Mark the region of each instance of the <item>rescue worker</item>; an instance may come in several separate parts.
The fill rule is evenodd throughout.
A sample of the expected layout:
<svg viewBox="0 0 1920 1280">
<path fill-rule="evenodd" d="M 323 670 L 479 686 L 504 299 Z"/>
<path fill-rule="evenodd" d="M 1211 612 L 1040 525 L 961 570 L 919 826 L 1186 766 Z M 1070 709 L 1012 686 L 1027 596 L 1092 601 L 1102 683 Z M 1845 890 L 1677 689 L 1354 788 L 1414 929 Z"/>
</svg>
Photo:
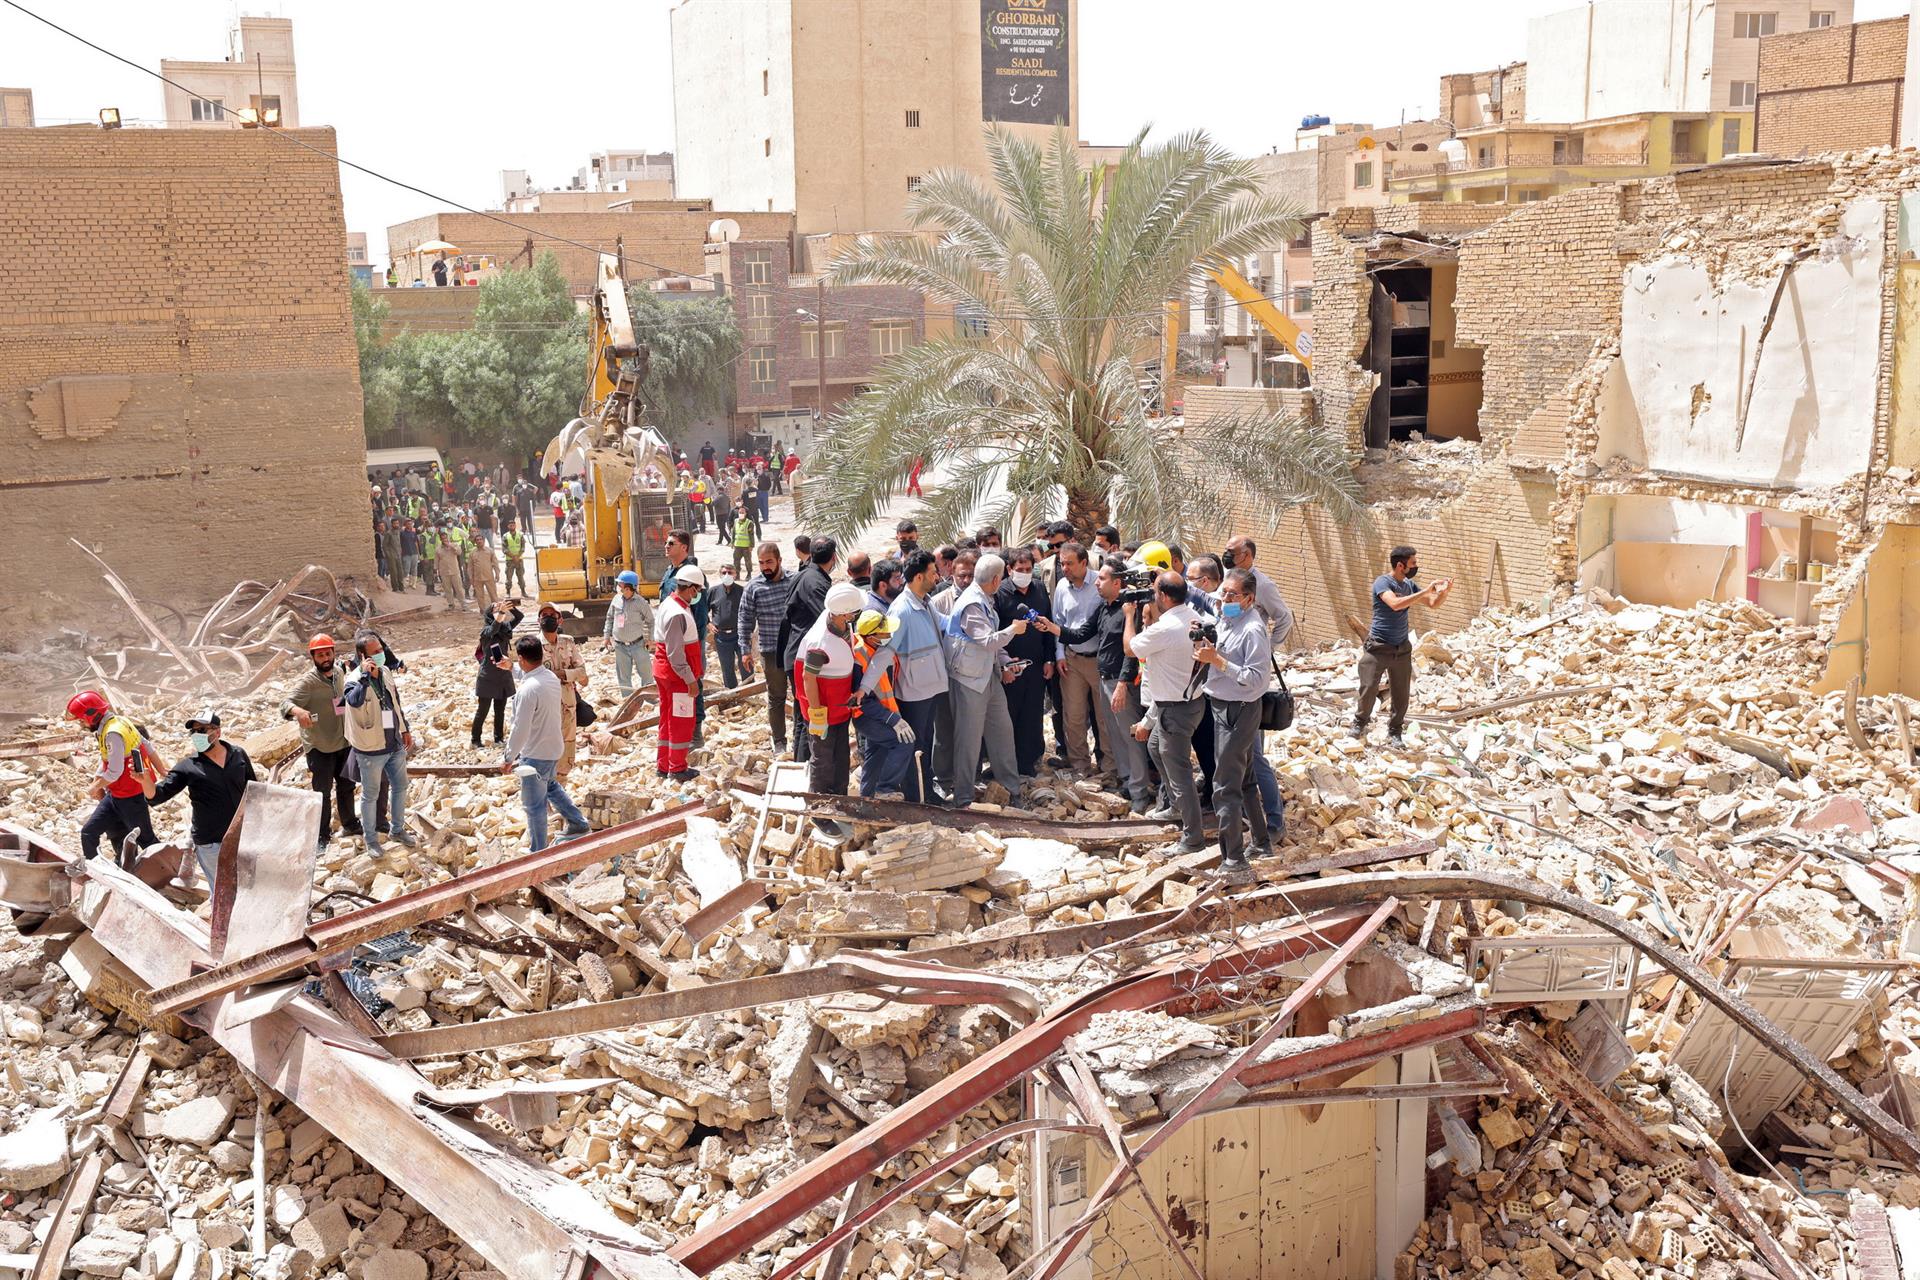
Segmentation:
<svg viewBox="0 0 1920 1280">
<path fill-rule="evenodd" d="M 405 560 L 398 520 L 391 520 L 382 525 L 380 534 L 382 559 L 385 563 L 390 590 L 397 594 L 405 590 Z"/>
<path fill-rule="evenodd" d="M 149 803 L 160 766 L 137 725 L 112 711 L 106 697 L 89 689 L 73 696 L 67 703 L 67 714 L 93 732 L 101 763 L 88 792 L 98 804 L 81 828 L 83 857 L 90 859 L 97 856 L 102 835 L 110 840 L 116 861 L 124 863 L 124 842 L 130 833 L 138 836 L 141 847 L 159 842 L 153 830 Z"/>
<path fill-rule="evenodd" d="M 854 657 L 851 640 L 853 622 L 866 606 L 864 590 L 845 582 L 832 585 L 826 595 L 821 613 L 798 645 L 792 674 L 807 732 L 816 740 L 809 758 L 809 790 L 822 794 L 847 795 L 850 765 L 850 726 L 854 704 Z"/>
<path fill-rule="evenodd" d="M 483 618 L 490 614 L 494 603 L 499 599 L 498 558 L 489 541 L 483 538 L 475 542 L 469 561 L 475 604 Z"/>
<path fill-rule="evenodd" d="M 905 779 L 914 764 L 917 735 L 901 714 L 895 694 L 894 676 L 897 659 L 886 646 L 898 627 L 897 619 L 873 610 L 864 610 L 854 623 L 855 688 L 864 689 L 854 713 L 861 745 L 862 768 L 860 794 L 868 799 L 882 793 L 897 793 L 904 799 Z M 877 660 L 882 669 L 869 686 L 869 668 Z"/>
<path fill-rule="evenodd" d="M 652 669 L 659 694 L 657 772 L 677 782 L 691 781 L 699 772 L 688 766 L 687 754 L 692 745 L 695 726 L 695 700 L 704 670 L 703 648 L 690 604 L 706 585 L 703 570 L 690 561 L 680 566 L 671 591 L 663 596 L 657 616 Z"/>
<path fill-rule="evenodd" d="M 754 517 L 747 509 L 742 509 L 733 518 L 731 532 L 734 572 L 737 579 L 745 580 L 750 570 L 757 531 Z"/>
<path fill-rule="evenodd" d="M 555 605 L 546 602 L 539 607 L 539 623 L 544 651 L 543 663 L 559 680 L 562 697 L 562 753 L 555 774 L 564 778 L 570 771 L 574 760 L 577 734 L 579 691 L 588 685 L 588 673 L 576 642 L 561 632 L 559 612 Z"/>
<path fill-rule="evenodd" d="M 462 525 L 456 521 L 446 527 L 442 560 L 447 612 L 458 608 L 464 611 L 467 605 L 468 557 L 471 551 L 472 537 Z"/>
<path fill-rule="evenodd" d="M 651 605 L 639 591 L 639 577 L 633 570 L 624 570 L 616 576 L 616 596 L 609 602 L 603 635 L 606 642 L 614 651 L 617 684 L 623 701 L 633 693 L 637 679 L 639 687 L 647 687 L 652 679 L 647 650 L 651 643 L 655 619 Z"/>
<path fill-rule="evenodd" d="M 312 636 L 308 647 L 310 666 L 280 706 L 282 718 L 297 721 L 309 769 L 312 789 L 320 794 L 321 802 L 317 847 L 325 851 L 331 838 L 333 812 L 337 803 L 341 834 L 355 837 L 361 834 L 355 802 L 355 783 L 347 774 L 348 750 L 341 707 L 346 673 L 335 661 L 336 641 L 325 632 Z"/>
<path fill-rule="evenodd" d="M 505 581 L 507 591 L 516 590 L 523 594 L 527 592 L 525 573 L 525 555 L 528 548 L 527 537 L 518 527 L 508 527 L 503 536 L 502 545 L 506 566 Z"/>
<path fill-rule="evenodd" d="M 419 552 L 419 571 L 424 593 L 430 596 L 438 596 L 436 566 L 442 538 L 431 522 L 423 522 L 418 530 Z"/>
<path fill-rule="evenodd" d="M 222 841 L 241 803 L 248 784 L 257 778 L 248 754 L 240 746 L 222 741 L 220 716 L 210 704 L 184 722 L 190 736 L 191 753 L 175 765 L 155 787 L 153 804 L 164 803 L 183 791 L 188 792 L 191 810 L 191 842 L 210 891 L 214 885 L 217 862 Z"/>
</svg>

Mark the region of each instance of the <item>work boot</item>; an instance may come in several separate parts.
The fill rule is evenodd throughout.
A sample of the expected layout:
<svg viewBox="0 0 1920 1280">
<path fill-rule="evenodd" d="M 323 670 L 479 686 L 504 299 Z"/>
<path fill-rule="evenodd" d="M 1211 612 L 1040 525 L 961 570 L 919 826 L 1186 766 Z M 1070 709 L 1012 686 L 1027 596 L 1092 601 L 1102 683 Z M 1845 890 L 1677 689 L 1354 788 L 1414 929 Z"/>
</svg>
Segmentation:
<svg viewBox="0 0 1920 1280">
<path fill-rule="evenodd" d="M 700 777 L 700 770 L 693 768 L 688 768 L 681 771 L 668 774 L 669 780 L 679 783 L 688 782 Z"/>
<path fill-rule="evenodd" d="M 1247 860 L 1243 858 L 1223 859 L 1216 873 L 1221 881 L 1229 885 L 1240 886 L 1253 883 L 1255 878 L 1253 871 Z"/>
<path fill-rule="evenodd" d="M 1400 731 L 1390 731 L 1388 738 L 1389 745 L 1395 749 L 1405 749 L 1406 745 L 1403 735 Z"/>
<path fill-rule="evenodd" d="M 1354 721 L 1348 725 L 1345 736 L 1356 740 L 1365 741 L 1367 725 L 1365 721 Z"/>
</svg>

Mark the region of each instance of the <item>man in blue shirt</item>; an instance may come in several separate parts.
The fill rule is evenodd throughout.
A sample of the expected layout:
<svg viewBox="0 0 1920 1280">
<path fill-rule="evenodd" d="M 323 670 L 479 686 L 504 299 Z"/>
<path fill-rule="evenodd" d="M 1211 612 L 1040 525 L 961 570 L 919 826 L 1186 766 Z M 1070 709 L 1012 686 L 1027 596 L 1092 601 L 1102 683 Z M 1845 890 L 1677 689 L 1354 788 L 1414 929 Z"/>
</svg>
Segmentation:
<svg viewBox="0 0 1920 1280">
<path fill-rule="evenodd" d="M 1417 550 L 1409 545 L 1399 545 L 1390 552 L 1390 572 L 1377 578 L 1372 585 L 1372 622 L 1359 664 L 1359 693 L 1350 735 L 1364 740 L 1367 723 L 1374 708 L 1382 675 L 1388 680 L 1390 699 L 1389 740 L 1394 747 L 1404 747 L 1402 735 L 1410 694 L 1412 659 L 1407 612 L 1417 600 L 1435 608 L 1443 604 L 1452 586 L 1451 580 L 1443 579 L 1422 590 L 1413 581 L 1418 572 Z"/>
</svg>

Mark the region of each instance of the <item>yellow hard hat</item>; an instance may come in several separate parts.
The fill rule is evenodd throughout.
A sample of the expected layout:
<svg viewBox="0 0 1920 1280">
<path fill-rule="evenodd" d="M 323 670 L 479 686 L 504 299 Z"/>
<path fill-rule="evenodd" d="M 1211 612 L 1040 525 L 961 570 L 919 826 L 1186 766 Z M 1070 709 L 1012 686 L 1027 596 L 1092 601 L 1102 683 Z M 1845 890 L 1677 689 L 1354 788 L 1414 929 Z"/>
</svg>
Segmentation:
<svg viewBox="0 0 1920 1280">
<path fill-rule="evenodd" d="M 1135 561 L 1139 565 L 1169 572 L 1172 568 L 1172 557 L 1168 546 L 1163 542 L 1155 540 L 1143 543 L 1136 554 Z"/>
<path fill-rule="evenodd" d="M 883 638 L 892 636 L 897 628 L 897 620 L 876 610 L 869 609 L 861 612 L 856 621 L 855 628 L 856 633 L 863 636 L 877 635 Z"/>
</svg>

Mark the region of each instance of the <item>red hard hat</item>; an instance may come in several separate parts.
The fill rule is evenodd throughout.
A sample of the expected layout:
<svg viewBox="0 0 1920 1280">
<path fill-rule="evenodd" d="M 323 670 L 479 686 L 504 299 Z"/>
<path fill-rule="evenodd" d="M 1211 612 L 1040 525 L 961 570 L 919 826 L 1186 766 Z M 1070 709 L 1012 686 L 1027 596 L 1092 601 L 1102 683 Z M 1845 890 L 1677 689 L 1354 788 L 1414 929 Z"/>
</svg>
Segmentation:
<svg viewBox="0 0 1920 1280">
<path fill-rule="evenodd" d="M 69 699 L 66 709 L 69 716 L 77 719 L 91 727 L 111 711 L 109 703 L 98 691 L 84 690 Z"/>
<path fill-rule="evenodd" d="M 316 633 L 309 642 L 308 651 L 324 648 L 332 649 L 337 647 L 334 638 L 325 633 Z"/>
</svg>

